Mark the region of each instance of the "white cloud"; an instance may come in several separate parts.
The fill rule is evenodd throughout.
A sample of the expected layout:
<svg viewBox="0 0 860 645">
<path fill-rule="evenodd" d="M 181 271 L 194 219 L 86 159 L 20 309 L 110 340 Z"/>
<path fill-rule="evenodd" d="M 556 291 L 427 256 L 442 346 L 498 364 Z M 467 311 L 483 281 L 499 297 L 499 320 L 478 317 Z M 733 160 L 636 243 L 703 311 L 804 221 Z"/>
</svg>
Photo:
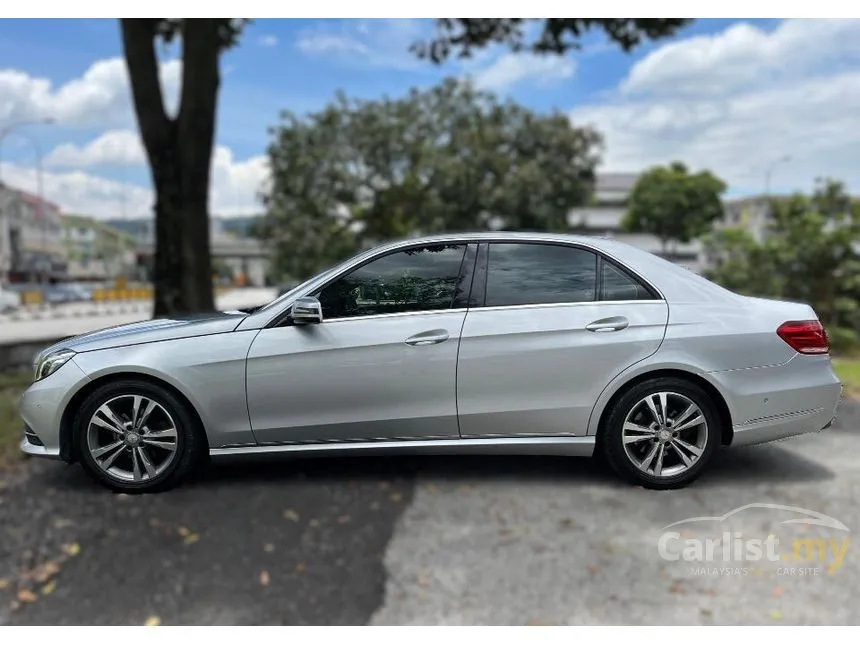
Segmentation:
<svg viewBox="0 0 860 645">
<path fill-rule="evenodd" d="M 111 165 L 139 165 L 144 163 L 143 151 L 136 134 L 130 131 L 110 131 L 82 147 L 66 144 L 60 145 L 45 158 L 56 168 L 75 168 L 69 171 L 51 170 L 43 173 L 44 196 L 59 205 L 64 212 L 81 213 L 103 218 L 117 217 L 125 211 L 130 217 L 152 214 L 153 191 L 147 187 L 106 179 L 82 170 L 82 168 Z M 233 215 L 255 213 L 262 210 L 258 195 L 269 176 L 267 157 L 261 155 L 238 161 L 227 147 L 218 145 L 213 153 L 210 194 L 210 212 L 217 215 Z M 12 164 L 3 164 L 2 175 L 4 183 L 36 193 L 39 188 L 35 168 Z"/>
<path fill-rule="evenodd" d="M 0 70 L 0 96 L 4 97 L 0 105 L 0 122 L 9 122 L 32 119 L 51 118 L 61 125 L 76 126 L 90 126 L 108 123 L 126 123 L 132 116 L 128 76 L 123 59 L 118 57 L 94 62 L 82 76 L 55 87 L 49 79 L 32 76 L 23 71 L 11 69 Z M 181 72 L 181 61 L 174 59 L 161 63 L 160 70 L 166 103 L 172 112 L 176 108 Z"/>
<path fill-rule="evenodd" d="M 860 55 L 860 21 L 786 21 L 770 33 L 746 24 L 735 25 L 716 35 L 691 37 L 661 46 L 634 65 L 615 93 L 607 101 L 580 106 L 570 113 L 574 124 L 594 123 L 605 135 L 607 147 L 604 168 L 621 171 L 638 171 L 648 166 L 677 159 L 697 168 L 710 168 L 734 186 L 761 192 L 766 171 L 773 161 L 789 153 L 793 160 L 774 171 L 773 186 L 776 190 L 809 190 L 817 176 L 832 176 L 845 181 L 853 190 L 860 190 L 860 130 L 856 126 L 856 116 L 860 111 L 860 71 L 844 64 Z"/>
<path fill-rule="evenodd" d="M 413 44 L 429 34 L 433 27 L 432 22 L 416 19 L 361 19 L 324 23 L 302 32 L 294 44 L 300 51 L 309 56 L 338 60 L 346 64 L 416 71 L 432 70 L 432 64 L 418 59 L 409 49 Z"/>
<path fill-rule="evenodd" d="M 144 151 L 137 133 L 130 130 L 109 130 L 84 146 L 79 146 L 69 143 L 59 145 L 46 156 L 44 162 L 46 166 L 63 167 L 70 168 L 115 165 L 125 166 L 141 164 L 145 162 Z"/>
<path fill-rule="evenodd" d="M 262 36 L 257 40 L 258 44 L 264 47 L 275 47 L 278 43 L 278 38 L 273 35 L 270 34 Z"/>
<path fill-rule="evenodd" d="M 489 65 L 479 70 L 475 75 L 476 85 L 485 89 L 498 91 L 506 89 L 524 81 L 538 85 L 544 85 L 570 78 L 574 75 L 576 68 L 575 62 L 570 58 L 551 55 L 543 56 L 524 54 L 507 53 L 500 56 Z"/>
</svg>

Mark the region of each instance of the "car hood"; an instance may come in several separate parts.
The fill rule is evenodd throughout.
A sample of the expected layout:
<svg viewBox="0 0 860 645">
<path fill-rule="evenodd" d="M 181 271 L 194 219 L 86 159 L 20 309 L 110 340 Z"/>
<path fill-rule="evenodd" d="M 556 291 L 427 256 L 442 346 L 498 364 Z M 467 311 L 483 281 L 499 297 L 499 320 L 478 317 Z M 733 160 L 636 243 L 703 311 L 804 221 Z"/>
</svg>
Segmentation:
<svg viewBox="0 0 860 645">
<path fill-rule="evenodd" d="M 84 352 L 152 342 L 231 332 L 237 327 L 247 314 L 237 311 L 232 311 L 163 318 L 132 323 L 95 331 L 66 339 L 42 351 L 40 357 L 58 349 L 71 349 L 77 352 Z"/>
</svg>

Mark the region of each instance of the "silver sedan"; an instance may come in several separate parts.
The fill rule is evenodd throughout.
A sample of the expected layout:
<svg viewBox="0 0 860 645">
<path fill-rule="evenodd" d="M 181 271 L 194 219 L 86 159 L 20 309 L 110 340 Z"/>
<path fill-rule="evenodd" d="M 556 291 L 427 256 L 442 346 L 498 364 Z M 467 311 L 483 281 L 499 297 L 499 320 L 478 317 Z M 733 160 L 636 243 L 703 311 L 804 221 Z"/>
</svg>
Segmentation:
<svg viewBox="0 0 860 645">
<path fill-rule="evenodd" d="M 682 487 L 700 475 L 719 447 L 755 444 L 827 428 L 834 418 L 842 387 L 831 367 L 827 335 L 809 305 L 747 297 L 732 293 L 681 267 L 618 241 L 553 234 L 483 234 L 437 236 L 391 243 L 363 253 L 298 286 L 257 310 L 141 322 L 78 336 L 44 350 L 36 360 L 34 382 L 22 397 L 23 452 L 82 464 L 88 473 L 115 491 L 138 492 L 162 490 L 181 482 L 204 455 L 406 452 L 601 455 L 618 474 L 632 483 L 659 489 Z"/>
</svg>

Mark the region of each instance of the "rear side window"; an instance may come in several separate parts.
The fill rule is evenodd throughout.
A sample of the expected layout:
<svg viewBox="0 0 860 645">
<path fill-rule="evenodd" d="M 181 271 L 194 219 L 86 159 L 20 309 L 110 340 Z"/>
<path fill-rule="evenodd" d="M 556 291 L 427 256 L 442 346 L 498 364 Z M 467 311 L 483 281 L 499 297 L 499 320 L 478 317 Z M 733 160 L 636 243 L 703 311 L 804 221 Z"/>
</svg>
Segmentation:
<svg viewBox="0 0 860 645">
<path fill-rule="evenodd" d="M 656 300 L 655 294 L 638 280 L 619 267 L 604 259 L 601 263 L 600 301 L 635 300 Z"/>
<path fill-rule="evenodd" d="M 597 257 L 595 253 L 579 248 L 558 245 L 514 243 L 490 243 L 488 251 L 488 263 L 485 306 L 504 306 L 538 304 L 587 302 L 595 300 L 597 269 Z"/>
</svg>

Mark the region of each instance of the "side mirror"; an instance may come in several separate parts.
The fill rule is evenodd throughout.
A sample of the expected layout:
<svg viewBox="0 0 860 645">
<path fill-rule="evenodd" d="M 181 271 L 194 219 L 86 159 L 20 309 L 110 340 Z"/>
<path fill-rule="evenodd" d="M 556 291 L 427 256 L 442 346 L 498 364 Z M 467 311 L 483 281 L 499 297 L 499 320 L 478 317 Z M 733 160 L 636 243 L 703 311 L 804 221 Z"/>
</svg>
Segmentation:
<svg viewBox="0 0 860 645">
<path fill-rule="evenodd" d="M 290 316 L 294 324 L 298 325 L 311 324 L 317 324 L 323 321 L 322 307 L 320 301 L 314 297 L 307 296 L 298 298 L 291 304 Z"/>
</svg>

